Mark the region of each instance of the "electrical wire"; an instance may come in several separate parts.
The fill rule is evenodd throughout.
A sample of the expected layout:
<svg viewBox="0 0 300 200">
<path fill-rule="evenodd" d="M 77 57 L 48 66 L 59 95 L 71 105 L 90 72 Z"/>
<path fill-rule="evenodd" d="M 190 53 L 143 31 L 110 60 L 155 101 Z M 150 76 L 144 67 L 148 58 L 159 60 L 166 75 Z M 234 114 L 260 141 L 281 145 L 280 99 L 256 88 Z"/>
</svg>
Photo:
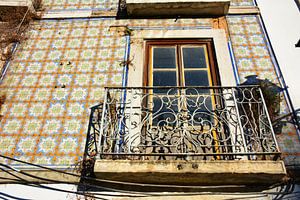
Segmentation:
<svg viewBox="0 0 300 200">
<path fill-rule="evenodd" d="M 7 170 L 0 168 L 0 170 L 1 170 L 23 181 L 21 184 L 22 185 L 37 187 L 51 190 L 61 192 L 70 193 L 80 195 L 87 197 L 89 197 L 97 199 L 106 200 L 106 199 L 98 197 L 93 196 L 95 195 L 90 195 L 85 193 L 73 191 L 61 189 L 52 187 L 39 184 L 30 182 L 14 174 L 13 174 Z M 13 168 L 9 167 L 8 165 L 4 165 L 4 166 L 6 166 L 10 169 L 14 171 Z M 17 170 L 16 172 L 23 174 L 21 171 Z M 3 167 L 3 164 L 0 163 L 1 167 L 2 165 Z M 59 181 L 56 181 L 56 183 L 59 183 Z M 54 180 L 51 181 L 54 182 Z"/>
<path fill-rule="evenodd" d="M 0 196 L 0 199 L 5 200 L 10 200 L 6 198 Z"/>
<path fill-rule="evenodd" d="M 124 184 L 144 186 L 152 186 L 159 187 L 159 188 L 163 187 L 165 188 L 169 186 L 174 187 L 180 187 L 182 186 L 172 185 L 163 185 L 147 184 L 143 184 L 126 182 L 114 181 L 102 179 L 93 178 L 82 176 L 75 174 L 63 171 L 42 166 L 12 158 L 5 156 L 4 156 L 0 154 L 0 157 L 11 159 L 15 161 L 19 161 L 22 163 L 26 163 L 29 165 L 31 165 L 45 169 L 51 170 L 56 172 L 74 176 L 98 182 L 104 182 L 120 184 Z M 85 184 L 85 185 L 110 191 L 117 192 L 135 194 L 141 194 L 145 195 L 142 197 L 151 196 L 172 196 L 169 194 L 164 194 L 166 195 L 158 194 L 149 194 L 151 193 L 145 194 L 146 193 L 132 191 L 109 188 L 97 185 L 93 185 L 86 183 Z M 70 184 L 70 182 L 68 182 L 53 180 L 40 177 L 29 174 L 20 170 L 14 169 L 13 167 L 3 164 L 0 163 L 0 165 L 7 167 L 12 170 L 15 171 L 24 175 L 30 176 L 33 178 L 39 179 L 50 182 L 62 183 L 66 184 Z M 286 191 L 282 192 L 248 192 L 247 194 L 251 195 L 260 194 L 269 195 L 267 194 L 275 195 L 286 194 Z M 245 195 L 245 193 L 238 193 L 216 192 L 209 192 L 205 194 L 221 194 L 219 195 L 225 194 L 230 195 L 228 194 L 241 195 Z M 208 187 L 194 186 L 185 186 L 183 187 L 190 188 L 194 188 L 201 189 L 206 188 Z M 203 195 L 203 191 L 202 193 L 197 192 L 188 193 L 191 195 Z M 77 185 L 81 185 L 79 184 L 77 183 Z M 100 194 L 98 195 L 102 195 L 104 194 Z M 216 186 L 213 187 L 216 188 Z M 83 193 L 78 193 L 81 194 Z M 112 196 L 114 195 L 109 195 Z"/>
<path fill-rule="evenodd" d="M 27 16 L 27 15 L 29 11 L 29 6 L 28 8 L 22 19 L 22 20 L 18 26 L 17 31 L 17 35 L 19 32 L 20 28 L 24 21 L 26 16 Z"/>
<path fill-rule="evenodd" d="M 0 195 L 14 199 L 19 200 L 32 200 L 30 199 L 22 198 L 14 196 L 1 192 L 0 191 Z"/>
<path fill-rule="evenodd" d="M 43 180 L 43 181 L 55 183 L 60 184 L 70 184 L 70 182 L 65 181 L 61 181 L 45 178 L 38 176 L 33 175 L 16 169 L 8 165 L 7 165 L 0 163 L 0 167 L 1 166 L 5 167 L 11 170 L 26 176 L 39 180 Z M 90 183 L 85 183 L 86 186 L 88 186 L 96 188 L 110 191 L 115 192 L 126 192 L 126 191 L 114 189 L 109 188 L 101 186 L 89 184 Z M 12 176 L 13 176 L 21 180 L 25 183 L 32 183 L 22 178 L 2 168 L 0 168 L 0 170 L 4 171 Z M 139 197 L 144 197 L 148 195 L 139 196 L 135 195 L 128 195 L 126 196 Z M 71 183 L 78 186 L 81 186 L 81 184 L 79 183 Z M 100 193 L 99 194 L 99 195 L 108 196 L 108 195 L 107 195 Z M 113 195 L 116 196 L 125 196 L 123 195 Z M 16 181 L 18 180 L 14 179 L 12 180 Z M 8 179 L 10 178 L 5 178 Z M 132 193 L 134 192 L 129 192 Z M 96 194 L 95 192 L 94 194 Z"/>
<path fill-rule="evenodd" d="M 160 188 L 162 187 L 167 188 L 165 187 L 174 188 L 180 188 L 197 189 L 201 189 L 212 188 L 213 187 L 208 186 L 196 186 L 176 185 L 163 185 L 155 184 L 141 183 L 137 183 L 118 181 L 108 180 L 104 179 L 94 178 L 89 177 L 68 172 L 51 168 L 35 164 L 20 160 L 2 155 L 0 153 L 0 157 L 15 161 L 25 164 L 45 169 L 59 173 L 60 173 L 81 178 L 84 180 L 88 180 L 92 181 L 109 183 L 114 184 L 118 184 L 135 186 L 144 187 L 153 187 Z M 223 188 L 228 187 L 246 187 L 245 185 L 241 185 L 235 186 L 229 185 L 231 186 L 219 186 Z M 215 189 L 217 186 L 213 186 Z M 122 192 L 125 192 L 123 191 L 119 190 Z"/>
</svg>

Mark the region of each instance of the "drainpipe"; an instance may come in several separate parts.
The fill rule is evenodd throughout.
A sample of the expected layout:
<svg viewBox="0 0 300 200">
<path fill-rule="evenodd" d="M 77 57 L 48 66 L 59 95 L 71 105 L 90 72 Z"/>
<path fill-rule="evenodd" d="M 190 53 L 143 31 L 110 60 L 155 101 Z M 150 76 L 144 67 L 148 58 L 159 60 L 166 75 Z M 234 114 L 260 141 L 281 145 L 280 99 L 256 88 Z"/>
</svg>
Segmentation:
<svg viewBox="0 0 300 200">
<path fill-rule="evenodd" d="M 290 96 L 288 91 L 288 87 L 285 81 L 281 70 L 279 66 L 278 61 L 275 55 L 273 47 L 272 47 L 268 33 L 267 33 L 265 24 L 261 16 L 262 15 L 258 15 L 258 19 L 259 19 L 262 30 L 266 38 L 267 45 L 271 54 L 271 58 L 274 64 L 275 71 L 281 85 L 283 89 L 283 91 L 287 104 L 292 114 L 292 120 L 294 125 L 295 125 L 298 136 L 299 140 L 300 138 L 300 125 L 297 119 L 297 115 L 295 110 Z M 254 0 L 255 5 L 257 6 L 257 4 L 256 0 Z"/>
<path fill-rule="evenodd" d="M 1 84 L 7 72 L 11 59 L 8 59 L 4 64 L 3 69 L 1 73 L 0 84 Z M 13 56 L 16 50 L 19 45 L 18 41 L 17 43 L 14 44 L 11 51 L 12 51 L 12 54 Z"/>
</svg>

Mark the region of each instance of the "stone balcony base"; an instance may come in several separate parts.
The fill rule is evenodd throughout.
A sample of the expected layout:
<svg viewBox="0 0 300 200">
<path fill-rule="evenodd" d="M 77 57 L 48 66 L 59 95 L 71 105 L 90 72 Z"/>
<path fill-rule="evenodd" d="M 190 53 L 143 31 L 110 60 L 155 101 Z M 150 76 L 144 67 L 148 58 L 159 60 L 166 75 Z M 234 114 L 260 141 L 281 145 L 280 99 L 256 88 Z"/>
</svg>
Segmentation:
<svg viewBox="0 0 300 200">
<path fill-rule="evenodd" d="M 210 16 L 215 16 L 226 15 L 228 11 L 230 3 L 230 0 L 202 0 L 198 1 L 194 0 L 151 0 L 147 1 L 139 0 L 128 0 L 126 1 L 128 16 L 146 16 L 150 17 L 167 16 L 191 16 L 195 15 Z"/>
<path fill-rule="evenodd" d="M 286 170 L 283 161 L 243 161 L 239 160 L 235 161 L 160 161 L 138 160 L 97 160 L 94 167 L 94 171 L 97 178 L 109 180 L 129 182 L 135 183 L 167 185 L 204 186 L 231 185 L 251 185 L 256 186 L 261 185 L 268 186 L 280 182 L 286 174 Z"/>
</svg>

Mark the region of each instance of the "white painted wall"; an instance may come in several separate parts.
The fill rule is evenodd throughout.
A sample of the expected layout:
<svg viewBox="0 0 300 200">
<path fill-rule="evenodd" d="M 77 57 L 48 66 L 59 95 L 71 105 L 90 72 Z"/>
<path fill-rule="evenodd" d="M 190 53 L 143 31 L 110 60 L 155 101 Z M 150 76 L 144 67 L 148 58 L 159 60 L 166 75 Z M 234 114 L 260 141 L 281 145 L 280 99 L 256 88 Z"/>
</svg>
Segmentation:
<svg viewBox="0 0 300 200">
<path fill-rule="evenodd" d="M 68 200 L 85 199 L 82 196 L 71 193 L 70 193 L 55 191 L 47 189 L 28 186 L 23 185 L 19 184 L 0 184 L 0 198 L 1 200 L 3 196 L 3 199 L 8 199 L 10 200 L 20 198 L 24 199 L 37 200 Z M 45 186 L 49 186 L 49 187 L 61 189 L 69 191 L 77 191 L 77 186 L 73 185 L 63 184 L 44 184 Z"/>
<path fill-rule="evenodd" d="M 300 13 L 298 9 L 294 0 L 257 0 L 258 5 L 261 11 L 261 14 L 265 23 L 267 31 L 269 36 L 281 69 L 286 82 L 289 88 L 289 92 L 293 102 L 295 109 L 300 108 L 300 48 L 296 48 L 295 45 L 300 38 Z"/>
</svg>

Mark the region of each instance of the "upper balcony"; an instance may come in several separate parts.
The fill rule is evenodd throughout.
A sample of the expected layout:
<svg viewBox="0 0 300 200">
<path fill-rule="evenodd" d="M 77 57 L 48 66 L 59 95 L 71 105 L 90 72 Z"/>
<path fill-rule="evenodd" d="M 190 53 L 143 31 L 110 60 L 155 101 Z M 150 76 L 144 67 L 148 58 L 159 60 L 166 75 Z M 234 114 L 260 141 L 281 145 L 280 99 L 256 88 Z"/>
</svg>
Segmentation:
<svg viewBox="0 0 300 200">
<path fill-rule="evenodd" d="M 3 7 L 29 7 L 27 8 L 32 9 L 34 10 L 33 6 L 33 2 L 34 4 L 36 0 L 0 0 L 0 8 Z"/>
<path fill-rule="evenodd" d="M 260 88 L 251 86 L 242 87 L 166 87 L 106 88 L 104 103 L 92 108 L 89 130 L 87 148 L 90 155 L 96 155 L 96 161 L 94 169 L 95 174 L 101 177 L 116 180 L 156 184 L 199 185 L 247 184 L 272 184 L 278 182 L 285 174 L 285 168 L 282 161 L 278 160 L 280 153 Z"/>
<path fill-rule="evenodd" d="M 178 17 L 176 16 L 217 16 L 226 15 L 229 9 L 230 0 L 146 0 L 148 1 L 140 0 L 126 0 L 127 11 L 129 16 L 147 16 L 151 17 L 172 16 Z"/>
<path fill-rule="evenodd" d="M 6 21 L 7 19 L 19 17 L 18 15 L 25 15 L 26 12 L 34 13 L 36 12 L 35 7 L 37 7 L 38 6 L 40 1 L 34 0 L 0 0 L 0 10 L 2 15 L 2 20 Z"/>
</svg>

